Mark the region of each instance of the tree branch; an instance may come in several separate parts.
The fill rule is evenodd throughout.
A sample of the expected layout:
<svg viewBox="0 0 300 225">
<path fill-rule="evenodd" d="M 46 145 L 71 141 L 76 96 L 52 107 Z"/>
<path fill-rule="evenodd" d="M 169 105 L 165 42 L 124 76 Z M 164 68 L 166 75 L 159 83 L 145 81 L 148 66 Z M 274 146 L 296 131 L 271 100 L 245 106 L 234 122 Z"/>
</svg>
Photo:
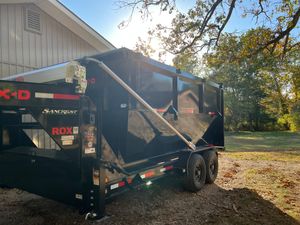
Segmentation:
<svg viewBox="0 0 300 225">
<path fill-rule="evenodd" d="M 263 4 L 262 5 L 263 0 L 258 0 L 259 5 L 260 9 L 260 13 L 259 11 L 257 15 L 256 14 L 257 18 L 256 23 L 258 19 L 258 17 L 259 15 L 263 13 L 268 19 L 270 22 L 271 20 L 271 18 L 269 17 L 264 9 Z"/>
<path fill-rule="evenodd" d="M 278 36 L 275 38 L 274 38 L 265 44 L 264 46 L 267 46 L 272 44 L 277 43 L 286 36 L 289 35 L 289 34 L 296 26 L 299 20 L 300 14 L 300 6 L 299 8 L 293 16 L 291 21 L 290 21 L 288 26 L 286 30 L 280 32 Z"/>
<path fill-rule="evenodd" d="M 206 28 L 209 21 L 213 15 L 217 7 L 222 1 L 223 0 L 217 0 L 212 6 L 208 12 L 207 13 L 200 27 L 198 35 L 194 37 L 192 41 L 188 44 L 186 45 L 181 49 L 174 54 L 177 54 L 181 53 L 183 52 L 194 45 L 202 36 L 204 32 L 205 28 Z"/>
<path fill-rule="evenodd" d="M 219 30 L 216 41 L 216 45 L 218 45 L 218 42 L 221 34 L 223 30 L 227 24 L 229 20 L 231 17 L 233 10 L 235 7 L 236 0 L 232 0 L 232 2 L 231 2 L 229 10 L 225 20 L 222 25 L 220 29 Z"/>
<path fill-rule="evenodd" d="M 289 39 L 289 32 L 286 36 L 284 44 L 284 47 L 282 55 L 282 60 L 286 54 L 287 50 L 287 47 Z"/>
</svg>

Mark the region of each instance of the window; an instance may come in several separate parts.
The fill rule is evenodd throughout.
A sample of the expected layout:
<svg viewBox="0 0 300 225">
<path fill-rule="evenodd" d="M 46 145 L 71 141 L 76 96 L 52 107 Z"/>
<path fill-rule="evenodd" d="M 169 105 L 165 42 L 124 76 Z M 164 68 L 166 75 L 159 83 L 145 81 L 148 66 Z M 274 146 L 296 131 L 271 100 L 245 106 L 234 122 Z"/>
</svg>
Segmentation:
<svg viewBox="0 0 300 225">
<path fill-rule="evenodd" d="M 139 82 L 138 80 L 139 85 L 138 92 L 145 101 L 149 103 L 152 107 L 161 110 L 167 110 L 168 107 L 172 104 L 173 94 L 173 86 L 172 88 L 173 83 L 173 79 L 170 77 L 166 75 L 154 72 L 145 68 L 144 68 L 139 76 Z"/>
<path fill-rule="evenodd" d="M 37 11 L 30 8 L 25 8 L 25 30 L 41 34 L 41 16 L 40 12 Z"/>
<path fill-rule="evenodd" d="M 206 85 L 205 88 L 205 98 L 204 105 L 207 113 L 208 112 L 218 112 L 218 100 L 217 89 L 209 85 Z"/>
<path fill-rule="evenodd" d="M 179 79 L 178 84 L 178 112 L 181 113 L 187 113 L 192 114 L 199 113 L 199 89 L 198 85 Z"/>
</svg>

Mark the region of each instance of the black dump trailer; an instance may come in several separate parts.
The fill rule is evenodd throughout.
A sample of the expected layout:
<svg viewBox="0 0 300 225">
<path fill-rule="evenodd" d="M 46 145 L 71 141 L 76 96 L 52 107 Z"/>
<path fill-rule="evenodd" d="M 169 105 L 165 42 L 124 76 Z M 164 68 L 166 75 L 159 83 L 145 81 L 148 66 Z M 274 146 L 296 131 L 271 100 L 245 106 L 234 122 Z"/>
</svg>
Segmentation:
<svg viewBox="0 0 300 225">
<path fill-rule="evenodd" d="M 155 179 L 171 174 L 182 176 L 186 188 L 191 191 L 198 191 L 206 183 L 214 182 L 218 169 L 218 158 L 217 151 L 224 149 L 223 104 L 223 92 L 222 85 L 205 80 L 148 58 L 124 48 L 19 75 L 0 81 L 0 185 L 17 188 L 78 207 L 81 211 L 86 213 L 87 218 L 98 219 L 105 215 L 105 200 L 133 187 L 150 183 Z"/>
</svg>

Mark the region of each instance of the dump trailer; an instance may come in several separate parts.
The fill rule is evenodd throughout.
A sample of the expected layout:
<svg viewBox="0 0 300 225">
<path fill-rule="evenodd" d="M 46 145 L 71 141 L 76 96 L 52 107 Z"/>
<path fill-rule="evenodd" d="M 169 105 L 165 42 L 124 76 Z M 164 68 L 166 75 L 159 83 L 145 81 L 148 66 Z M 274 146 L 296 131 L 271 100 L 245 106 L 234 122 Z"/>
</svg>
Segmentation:
<svg viewBox="0 0 300 225">
<path fill-rule="evenodd" d="M 90 219 L 98 219 L 105 216 L 105 200 L 137 186 L 149 184 L 154 180 L 171 174 L 182 177 L 183 183 L 189 191 L 199 191 L 205 183 L 213 183 L 216 178 L 218 170 L 218 150 L 224 149 L 224 139 L 223 92 L 222 85 L 205 80 L 143 56 L 128 49 L 122 48 L 105 53 L 88 57 L 22 74 L 16 75 L 0 81 L 0 185 L 20 189 L 75 206 Z"/>
</svg>

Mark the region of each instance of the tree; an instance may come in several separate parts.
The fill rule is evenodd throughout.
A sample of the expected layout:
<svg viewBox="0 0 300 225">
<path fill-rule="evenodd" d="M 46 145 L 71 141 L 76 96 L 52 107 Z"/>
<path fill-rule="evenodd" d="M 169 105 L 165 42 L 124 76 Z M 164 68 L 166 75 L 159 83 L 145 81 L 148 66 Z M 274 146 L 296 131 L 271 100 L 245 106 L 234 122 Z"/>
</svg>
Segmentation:
<svg viewBox="0 0 300 225">
<path fill-rule="evenodd" d="M 135 45 L 134 51 L 143 54 L 144 56 L 151 57 L 156 57 L 161 62 L 165 62 L 166 54 L 166 52 L 164 51 L 159 51 L 156 49 L 154 49 L 152 41 L 153 41 L 152 35 L 150 31 L 147 40 L 144 40 L 140 37 L 138 37 L 138 41 Z"/>
<path fill-rule="evenodd" d="M 186 51 L 182 53 L 177 55 L 173 58 L 173 66 L 180 69 L 180 70 L 188 72 L 193 74 L 197 76 L 203 76 L 203 67 L 201 67 L 201 59 L 196 55 L 192 52 L 188 51 Z"/>
<path fill-rule="evenodd" d="M 256 130 L 282 128 L 294 130 L 300 130 L 300 115 L 299 111 L 300 105 L 299 93 L 300 85 L 300 52 L 299 27 L 300 7 L 299 0 L 256 0 L 252 1 L 246 0 L 197 0 L 193 8 L 184 13 L 177 11 L 170 27 L 158 26 L 152 33 L 161 39 L 165 50 L 176 55 L 173 61 L 175 66 L 193 73 L 199 73 L 200 58 L 199 53 L 203 54 L 203 49 L 208 50 L 204 57 L 209 78 L 225 84 L 225 99 L 226 127 L 230 129 L 245 129 Z M 234 11 L 242 8 L 244 16 L 252 16 L 256 21 L 257 27 L 240 35 L 224 33 L 225 28 Z M 149 8 L 160 6 L 161 10 L 176 11 L 175 0 L 123 0 L 122 5 L 132 7 L 132 12 L 138 9 L 145 18 L 150 12 Z"/>
<path fill-rule="evenodd" d="M 166 27 L 158 25 L 156 30 L 163 41 L 166 50 L 175 54 L 183 53 L 187 50 L 190 52 L 198 52 L 207 47 L 209 48 L 218 44 L 221 36 L 228 22 L 231 18 L 234 10 L 239 10 L 243 8 L 244 16 L 251 16 L 256 19 L 257 26 L 261 26 L 270 30 L 270 36 L 258 45 L 252 46 L 252 52 L 257 52 L 263 49 L 272 49 L 276 47 L 279 42 L 283 43 L 283 47 L 280 54 L 284 54 L 300 44 L 297 42 L 291 45 L 290 39 L 293 35 L 292 31 L 298 28 L 300 13 L 300 7 L 299 0 L 281 0 L 277 1 L 271 0 L 258 0 L 254 1 L 244 0 L 197 0 L 194 7 L 189 10 L 185 13 L 178 12 L 173 20 L 171 27 Z M 151 7 L 160 7 L 161 10 L 173 12 L 176 8 L 175 0 L 120 0 L 118 4 L 122 7 L 131 7 L 133 13 L 138 10 L 144 18 L 149 15 Z"/>
<path fill-rule="evenodd" d="M 299 117 L 299 113 L 294 113 L 299 107 L 299 79 L 300 68 L 299 59 L 300 49 L 295 49 L 289 52 L 283 59 L 278 54 L 284 47 L 284 43 L 278 43 L 276 47 L 272 51 L 265 49 L 256 54 L 251 53 L 252 49 L 251 46 L 258 44 L 268 38 L 271 33 L 269 29 L 259 28 L 251 30 L 240 36 L 228 34 L 221 37 L 219 46 L 215 47 L 214 52 L 205 55 L 206 64 L 212 71 L 210 78 L 224 83 L 225 89 L 225 102 L 227 117 L 226 124 L 228 129 L 240 129 L 261 130 L 281 127 L 287 129 L 297 130 Z M 290 43 L 295 43 L 291 39 Z"/>
<path fill-rule="evenodd" d="M 265 80 L 264 84 L 265 86 L 264 91 L 266 95 L 262 102 L 265 106 L 267 112 L 277 118 L 278 118 L 279 123 L 294 131 L 300 130 L 300 97 L 299 93 L 300 89 L 300 63 L 299 59 L 300 55 L 300 48 L 295 48 L 294 51 L 289 52 L 285 58 L 280 60 L 276 67 L 274 66 L 261 69 L 260 76 Z"/>
<path fill-rule="evenodd" d="M 249 32 L 241 37 L 229 34 L 223 35 L 218 46 L 216 47 L 213 53 L 205 54 L 206 65 L 211 69 L 210 79 L 223 83 L 225 88 L 225 102 L 226 124 L 227 129 L 234 130 L 240 129 L 255 130 L 261 130 L 263 122 L 262 119 L 266 117 L 260 104 L 260 102 L 264 94 L 260 88 L 261 84 L 259 79 L 257 79 L 258 69 L 261 67 L 264 60 L 260 60 L 264 57 L 261 53 L 255 58 L 250 58 L 246 56 L 244 44 L 252 37 L 253 33 Z"/>
<path fill-rule="evenodd" d="M 151 46 L 151 42 L 152 40 L 151 36 L 145 41 L 144 39 L 143 41 L 141 37 L 138 37 L 138 42 L 136 43 L 134 51 L 138 52 L 144 55 L 144 56 L 151 57 L 155 52 L 154 48 Z"/>
</svg>

